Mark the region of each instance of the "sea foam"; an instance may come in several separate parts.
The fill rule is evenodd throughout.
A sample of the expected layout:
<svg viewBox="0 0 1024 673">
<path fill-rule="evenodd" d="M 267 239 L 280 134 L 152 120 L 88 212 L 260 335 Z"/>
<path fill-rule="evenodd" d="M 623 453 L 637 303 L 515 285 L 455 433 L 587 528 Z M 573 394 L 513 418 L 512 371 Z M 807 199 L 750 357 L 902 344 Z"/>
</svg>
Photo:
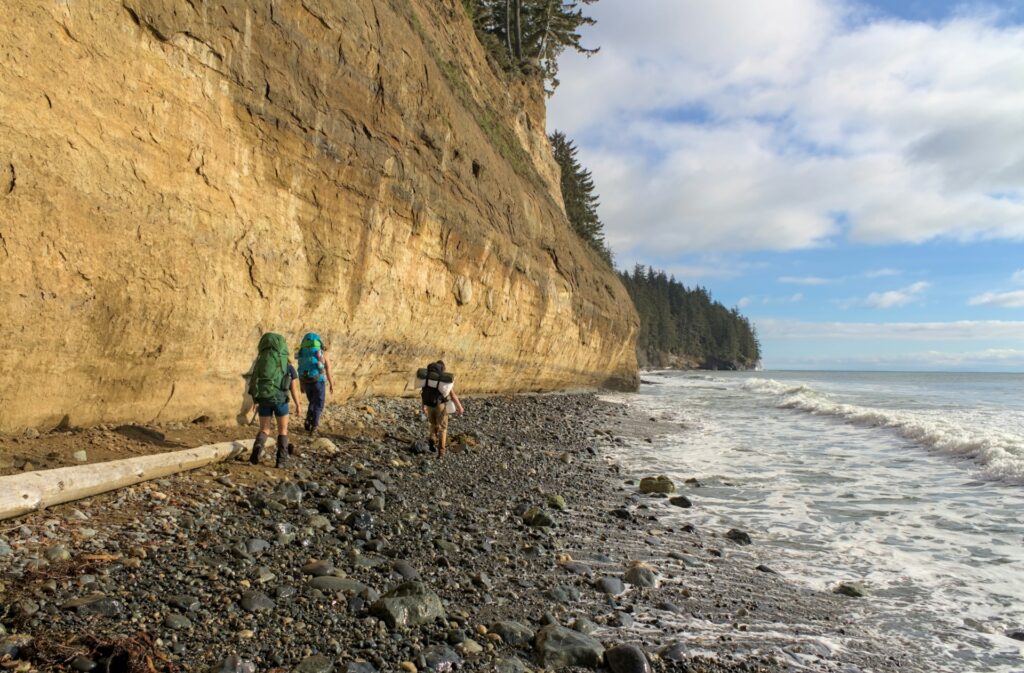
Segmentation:
<svg viewBox="0 0 1024 673">
<path fill-rule="evenodd" d="M 774 396 L 778 407 L 819 415 L 835 417 L 845 422 L 865 427 L 886 429 L 922 446 L 954 456 L 974 460 L 987 477 L 1024 484 L 1024 436 L 970 422 L 968 418 L 948 414 L 943 416 L 926 414 L 921 412 L 870 407 L 840 402 L 830 395 L 802 384 L 785 383 L 771 379 L 748 379 L 742 386 L 744 390 L 757 394 Z"/>
</svg>

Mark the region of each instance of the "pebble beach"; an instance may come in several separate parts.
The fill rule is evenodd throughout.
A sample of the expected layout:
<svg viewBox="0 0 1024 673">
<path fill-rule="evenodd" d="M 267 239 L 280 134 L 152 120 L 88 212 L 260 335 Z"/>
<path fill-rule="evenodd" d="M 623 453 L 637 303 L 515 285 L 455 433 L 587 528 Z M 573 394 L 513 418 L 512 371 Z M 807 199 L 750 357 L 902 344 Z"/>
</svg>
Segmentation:
<svg viewBox="0 0 1024 673">
<path fill-rule="evenodd" d="M 858 592 L 826 593 L 793 584 L 775 572 L 746 530 L 704 530 L 686 522 L 686 512 L 701 507 L 700 484 L 625 473 L 604 451 L 653 436 L 659 423 L 589 394 L 469 398 L 466 415 L 451 420 L 451 451 L 443 461 L 424 449 L 422 420 L 414 400 L 375 399 L 328 407 L 320 436 L 292 435 L 299 452 L 286 470 L 234 460 L 3 522 L 0 544 L 3 664 L 13 670 L 295 672 L 595 670 L 633 672 L 915 671 L 912 654 L 859 633 L 849 605 Z M 841 648 L 821 649 L 821 640 L 844 643 Z"/>
</svg>

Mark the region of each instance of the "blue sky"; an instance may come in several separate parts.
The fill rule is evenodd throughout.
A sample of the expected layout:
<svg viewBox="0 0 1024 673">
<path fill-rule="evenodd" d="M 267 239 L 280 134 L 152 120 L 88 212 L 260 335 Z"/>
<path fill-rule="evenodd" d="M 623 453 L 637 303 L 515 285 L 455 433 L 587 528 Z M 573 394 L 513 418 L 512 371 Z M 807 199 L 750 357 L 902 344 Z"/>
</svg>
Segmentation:
<svg viewBox="0 0 1024 673">
<path fill-rule="evenodd" d="M 1024 39 L 1024 3 L 966 3 L 945 1 L 735 0 L 725 4 L 697 0 L 604 0 L 588 8 L 598 21 L 584 41 L 602 48 L 591 60 L 568 54 L 561 62 L 561 86 L 549 105 L 549 125 L 574 137 L 600 191 L 606 233 L 620 267 L 646 263 L 669 272 L 688 285 L 701 284 L 726 305 L 737 306 L 755 321 L 764 347 L 766 368 L 807 368 L 1024 371 Z"/>
</svg>

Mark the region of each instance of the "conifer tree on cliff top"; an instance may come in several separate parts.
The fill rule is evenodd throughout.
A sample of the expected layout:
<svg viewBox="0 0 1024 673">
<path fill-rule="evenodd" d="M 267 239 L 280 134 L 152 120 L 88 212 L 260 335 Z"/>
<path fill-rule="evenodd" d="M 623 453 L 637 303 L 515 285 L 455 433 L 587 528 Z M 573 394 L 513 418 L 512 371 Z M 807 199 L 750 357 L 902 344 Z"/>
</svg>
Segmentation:
<svg viewBox="0 0 1024 673">
<path fill-rule="evenodd" d="M 591 172 L 583 167 L 577 159 L 577 149 L 572 141 L 561 132 L 556 131 L 549 136 L 555 160 L 561 169 L 561 188 L 567 216 L 576 233 L 597 251 L 607 261 L 611 262 L 611 254 L 604 239 L 603 226 L 596 211 L 600 201 L 596 195 Z"/>
<path fill-rule="evenodd" d="M 592 4 L 598 0 L 464 0 L 464 4 L 484 44 L 502 67 L 541 77 L 551 92 L 557 87 L 557 57 L 567 48 L 589 56 L 599 51 L 582 46 L 580 28 L 596 23 L 593 19 L 584 15 L 582 6 Z"/>
</svg>

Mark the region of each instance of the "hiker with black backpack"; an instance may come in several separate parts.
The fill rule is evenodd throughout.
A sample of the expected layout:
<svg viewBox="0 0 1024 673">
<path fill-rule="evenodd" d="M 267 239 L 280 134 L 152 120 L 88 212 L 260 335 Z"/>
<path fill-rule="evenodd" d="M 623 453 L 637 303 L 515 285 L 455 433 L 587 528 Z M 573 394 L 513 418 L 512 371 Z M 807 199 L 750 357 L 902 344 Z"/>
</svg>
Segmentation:
<svg viewBox="0 0 1024 673">
<path fill-rule="evenodd" d="M 300 379 L 300 386 L 307 399 L 307 413 L 304 425 L 305 430 L 312 435 L 317 430 L 326 399 L 327 388 L 333 393 L 333 379 L 330 362 L 327 355 L 327 344 L 318 334 L 310 332 L 304 335 L 297 353 L 298 371 Z"/>
<path fill-rule="evenodd" d="M 464 413 L 464 408 L 454 391 L 454 373 L 446 372 L 444 362 L 439 360 L 417 371 L 417 386 L 421 388 L 421 403 L 429 424 L 428 444 L 432 450 L 437 448 L 439 459 L 446 455 L 447 434 L 449 413 L 456 412 L 460 415 Z"/>
<path fill-rule="evenodd" d="M 250 461 L 253 465 L 258 464 L 262 451 L 271 431 L 272 416 L 277 418 L 277 450 L 275 466 L 281 468 L 286 466 L 290 452 L 288 433 L 289 410 L 288 397 L 290 392 L 297 414 L 301 413 L 297 384 L 298 374 L 289 361 L 289 351 L 286 341 L 281 335 L 267 332 L 260 338 L 258 352 L 249 381 L 248 391 L 255 401 L 260 421 L 260 428 L 253 445 Z"/>
</svg>

